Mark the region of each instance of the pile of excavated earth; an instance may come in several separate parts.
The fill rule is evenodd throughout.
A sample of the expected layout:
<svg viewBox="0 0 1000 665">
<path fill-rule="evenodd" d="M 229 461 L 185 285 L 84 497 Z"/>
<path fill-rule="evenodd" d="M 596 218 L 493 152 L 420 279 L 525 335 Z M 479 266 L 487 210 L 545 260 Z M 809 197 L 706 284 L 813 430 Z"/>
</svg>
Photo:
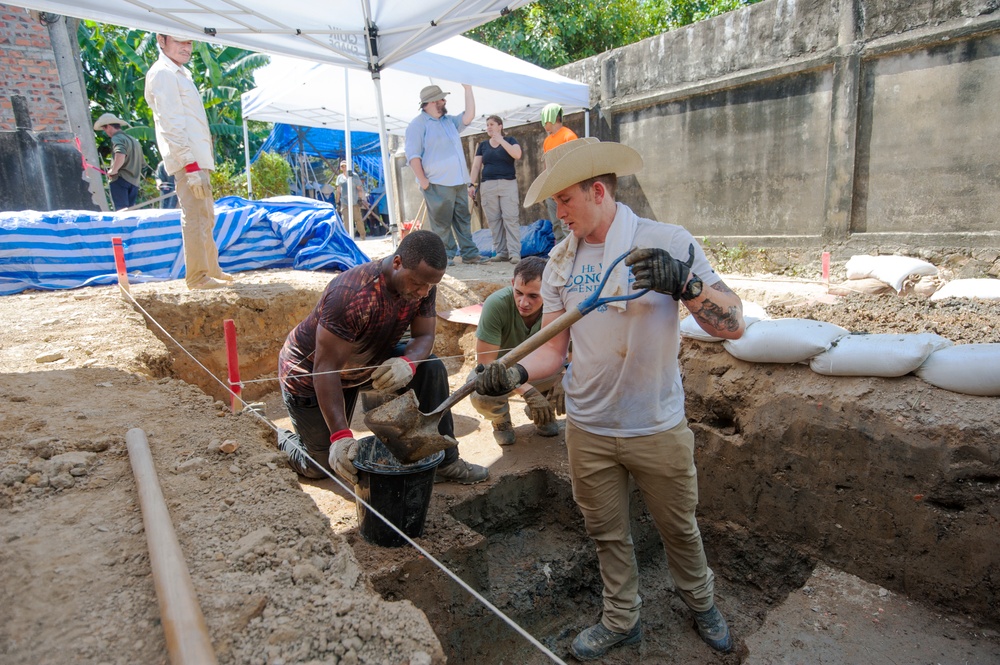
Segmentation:
<svg viewBox="0 0 1000 665">
<path fill-rule="evenodd" d="M 363 539 L 352 494 L 333 479 L 306 482 L 286 467 L 271 424 L 287 425 L 275 378 L 277 353 L 288 330 L 309 312 L 332 274 L 286 271 L 240 273 L 231 289 L 189 293 L 181 281 L 132 285 L 129 300 L 115 287 L 25 293 L 0 299 L 0 643 L 3 663 L 169 663 L 136 486 L 125 444 L 126 431 L 143 429 L 219 663 L 256 665 L 387 663 L 546 663 L 546 656 L 414 548 L 382 548 Z M 695 431 L 701 495 L 699 517 L 722 608 L 739 643 L 736 653 L 717 655 L 701 643 L 673 586 L 661 545 L 637 493 L 631 512 L 645 608 L 643 644 L 614 650 L 604 663 L 1000 662 L 1000 438 L 1000 401 L 939 389 L 912 375 L 894 378 L 821 376 L 805 365 L 755 364 L 735 359 L 719 343 L 684 340 L 681 352 L 689 418 Z M 572 499 L 562 437 L 539 438 L 521 408 L 513 408 L 518 442 L 502 449 L 467 400 L 454 409 L 462 457 L 490 467 L 491 478 L 478 486 L 435 485 L 420 546 L 564 661 L 574 634 L 599 618 L 601 585 L 594 552 Z M 1000 342 L 1000 303 L 854 292 L 833 298 L 810 265 L 812 280 L 776 275 L 726 276 L 728 285 L 772 316 L 825 320 L 855 332 L 934 332 L 957 343 Z M 438 293 L 438 314 L 475 304 L 510 281 L 512 265 L 450 267 Z M 449 366 L 452 389 L 461 385 L 474 362 L 474 326 L 440 317 L 435 351 Z M 263 403 L 265 417 L 229 410 L 223 325 L 227 318 L 236 322 L 244 399 Z M 360 437 L 367 434 L 360 412 L 352 425 Z"/>
</svg>

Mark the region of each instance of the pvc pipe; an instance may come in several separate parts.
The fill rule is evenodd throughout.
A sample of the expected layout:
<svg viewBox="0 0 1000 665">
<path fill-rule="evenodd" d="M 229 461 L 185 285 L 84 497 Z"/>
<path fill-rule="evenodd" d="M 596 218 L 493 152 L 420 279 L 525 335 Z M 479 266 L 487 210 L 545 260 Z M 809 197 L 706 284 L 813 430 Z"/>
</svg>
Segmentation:
<svg viewBox="0 0 1000 665">
<path fill-rule="evenodd" d="M 224 333 L 227 358 L 229 385 L 231 393 L 231 410 L 234 414 L 242 408 L 241 390 L 242 391 L 240 376 L 236 331 L 234 320 L 230 319 L 224 319 Z"/>
<path fill-rule="evenodd" d="M 112 242 L 119 286 L 125 293 L 130 293 L 130 288 L 124 256 L 122 237 L 113 237 Z"/>
<path fill-rule="evenodd" d="M 216 665 L 217 661 L 197 598 L 157 477 L 145 432 L 139 428 L 133 428 L 126 433 L 127 448 L 136 483 L 148 546 L 154 584 L 159 605 L 169 659 L 172 665 Z"/>
</svg>

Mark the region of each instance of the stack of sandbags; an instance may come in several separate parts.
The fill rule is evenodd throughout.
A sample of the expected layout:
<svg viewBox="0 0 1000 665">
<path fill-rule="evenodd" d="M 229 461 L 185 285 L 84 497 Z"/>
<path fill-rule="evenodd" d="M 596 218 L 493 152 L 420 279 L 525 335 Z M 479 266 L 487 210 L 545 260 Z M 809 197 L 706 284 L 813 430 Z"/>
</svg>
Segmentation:
<svg viewBox="0 0 1000 665">
<path fill-rule="evenodd" d="M 958 279 L 947 283 L 930 297 L 931 301 L 936 301 L 951 298 L 966 298 L 990 300 L 1000 300 L 1000 279 Z"/>
<path fill-rule="evenodd" d="M 722 341 L 722 338 L 714 336 L 704 331 L 700 326 L 697 320 L 692 314 L 682 319 L 679 326 L 681 336 L 703 341 L 712 342 Z M 743 314 L 746 327 L 752 325 L 752 323 L 770 318 L 765 309 L 761 305 L 748 301 L 743 303 Z"/>
<path fill-rule="evenodd" d="M 889 294 L 931 296 L 941 285 L 938 270 L 934 265 L 917 258 L 891 255 L 878 256 L 864 255 L 854 255 L 845 266 L 847 273 L 847 281 L 829 287 L 829 293 L 836 295 L 846 295 L 850 293 L 863 293 L 873 295 Z"/>
</svg>

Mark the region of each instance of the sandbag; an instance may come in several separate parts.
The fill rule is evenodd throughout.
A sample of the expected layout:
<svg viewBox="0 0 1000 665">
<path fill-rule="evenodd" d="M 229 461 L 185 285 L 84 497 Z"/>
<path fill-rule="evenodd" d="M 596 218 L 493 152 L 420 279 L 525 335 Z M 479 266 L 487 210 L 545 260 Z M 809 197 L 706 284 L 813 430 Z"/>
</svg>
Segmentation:
<svg viewBox="0 0 1000 665">
<path fill-rule="evenodd" d="M 949 298 L 970 298 L 994 300 L 1000 299 L 1000 279 L 958 279 L 945 284 L 930 297 L 931 302 Z"/>
<path fill-rule="evenodd" d="M 910 275 L 937 275 L 938 271 L 934 265 L 920 259 L 911 257 L 888 255 L 881 256 L 861 255 L 856 255 L 851 257 L 845 266 L 848 280 L 857 279 L 874 278 L 891 285 L 897 293 L 901 291 L 904 283 Z"/>
<path fill-rule="evenodd" d="M 1000 343 L 981 343 L 956 345 L 933 352 L 916 371 L 917 376 L 934 386 L 955 392 L 973 395 L 988 396 L 1000 396 Z"/>
<path fill-rule="evenodd" d="M 723 338 L 711 335 L 702 329 L 694 316 L 690 315 L 682 319 L 679 326 L 680 332 L 682 336 L 703 341 L 713 342 L 722 341 Z M 743 306 L 744 322 L 747 327 L 752 323 L 770 318 L 765 309 L 757 303 L 749 302 L 744 302 Z"/>
<path fill-rule="evenodd" d="M 892 377 L 904 376 L 914 371 L 935 351 L 953 345 L 952 341 L 932 333 L 914 334 L 851 334 L 840 338 L 827 350 L 810 359 L 810 367 L 815 373 L 831 376 L 859 376 Z"/>
<path fill-rule="evenodd" d="M 850 334 L 848 330 L 834 324 L 806 319 L 788 318 L 759 321 L 747 328 L 743 336 L 737 340 L 727 340 L 723 343 L 727 351 L 735 357 L 749 362 L 768 363 L 792 363 L 807 362 L 810 358 L 829 349 L 833 342 L 845 335 Z"/>
</svg>

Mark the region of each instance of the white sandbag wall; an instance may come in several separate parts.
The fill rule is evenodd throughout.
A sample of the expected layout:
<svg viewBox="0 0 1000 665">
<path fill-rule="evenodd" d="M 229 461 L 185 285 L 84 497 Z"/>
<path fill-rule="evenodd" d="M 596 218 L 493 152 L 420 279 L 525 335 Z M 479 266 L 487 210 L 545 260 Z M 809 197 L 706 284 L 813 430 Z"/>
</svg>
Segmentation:
<svg viewBox="0 0 1000 665">
<path fill-rule="evenodd" d="M 769 363 L 808 363 L 813 371 L 828 376 L 858 376 L 897 377 L 913 373 L 931 385 L 955 392 L 984 396 L 1000 396 L 1000 343 L 956 345 L 950 340 L 932 333 L 906 334 L 852 334 L 842 327 L 819 321 L 792 318 L 758 320 L 748 316 L 746 332 L 739 340 L 725 340 L 723 345 L 732 356 L 748 362 Z M 682 322 L 682 335 L 705 341 L 717 340 L 695 326 L 700 333 L 692 333 L 690 322 L 686 333 Z"/>
</svg>

